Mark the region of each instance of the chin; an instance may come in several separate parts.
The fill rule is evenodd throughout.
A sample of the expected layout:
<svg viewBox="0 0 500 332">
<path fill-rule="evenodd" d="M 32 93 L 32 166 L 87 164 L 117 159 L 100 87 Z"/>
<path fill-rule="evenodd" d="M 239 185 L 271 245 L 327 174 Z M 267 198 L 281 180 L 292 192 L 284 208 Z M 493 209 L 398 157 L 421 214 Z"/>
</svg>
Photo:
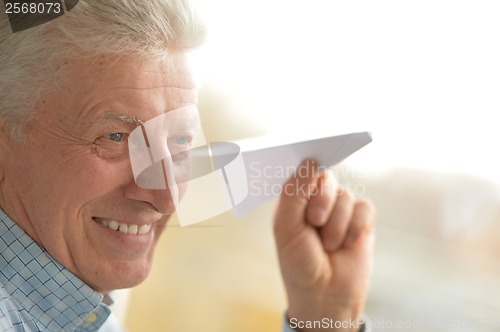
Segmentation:
<svg viewBox="0 0 500 332">
<path fill-rule="evenodd" d="M 138 268 L 137 266 L 124 268 L 125 267 L 119 267 L 112 270 L 108 271 L 106 278 L 100 278 L 93 283 L 90 283 L 89 285 L 97 291 L 103 294 L 114 290 L 127 288 L 131 288 L 137 286 L 145 280 L 149 274 L 150 270 L 150 263 L 146 266 Z M 92 284 L 97 286 L 96 287 L 92 287 Z"/>
</svg>

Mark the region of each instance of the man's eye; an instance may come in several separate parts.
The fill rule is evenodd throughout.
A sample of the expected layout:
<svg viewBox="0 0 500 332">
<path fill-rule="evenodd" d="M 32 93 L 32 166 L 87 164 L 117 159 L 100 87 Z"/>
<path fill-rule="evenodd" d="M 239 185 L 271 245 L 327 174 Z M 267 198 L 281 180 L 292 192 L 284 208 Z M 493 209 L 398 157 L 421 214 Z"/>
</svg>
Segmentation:
<svg viewBox="0 0 500 332">
<path fill-rule="evenodd" d="M 127 145 L 128 137 L 128 133 L 110 133 L 108 134 L 104 134 L 95 139 L 93 146 L 97 155 L 104 159 L 112 160 L 127 157 L 128 155 L 128 143 Z"/>
<path fill-rule="evenodd" d="M 121 133 L 113 133 L 105 135 L 106 138 L 115 142 L 122 142 L 125 138 L 125 134 Z"/>
<path fill-rule="evenodd" d="M 185 145 L 191 143 L 191 137 L 185 136 L 179 136 L 175 138 L 175 143 L 179 145 Z"/>
</svg>

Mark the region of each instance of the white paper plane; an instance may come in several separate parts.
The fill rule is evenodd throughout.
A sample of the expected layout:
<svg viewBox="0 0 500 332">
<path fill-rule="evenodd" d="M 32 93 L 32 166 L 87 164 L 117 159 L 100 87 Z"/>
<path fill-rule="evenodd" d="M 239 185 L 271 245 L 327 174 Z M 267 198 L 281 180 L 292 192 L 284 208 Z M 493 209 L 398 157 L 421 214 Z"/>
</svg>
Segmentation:
<svg viewBox="0 0 500 332">
<path fill-rule="evenodd" d="M 219 142 L 211 143 L 192 152 L 192 175 L 188 188 L 188 192 L 183 200 L 183 205 L 178 211 L 182 224 L 186 225 L 205 220 L 231 209 L 238 216 L 242 216 L 256 208 L 268 200 L 281 194 L 283 186 L 289 177 L 293 175 L 300 163 L 306 159 L 314 159 L 323 170 L 336 164 L 372 141 L 371 133 L 367 132 L 357 132 L 346 134 L 290 143 L 284 136 L 274 137 L 262 137 L 234 142 Z M 192 208 L 197 205 L 197 209 Z"/>
</svg>

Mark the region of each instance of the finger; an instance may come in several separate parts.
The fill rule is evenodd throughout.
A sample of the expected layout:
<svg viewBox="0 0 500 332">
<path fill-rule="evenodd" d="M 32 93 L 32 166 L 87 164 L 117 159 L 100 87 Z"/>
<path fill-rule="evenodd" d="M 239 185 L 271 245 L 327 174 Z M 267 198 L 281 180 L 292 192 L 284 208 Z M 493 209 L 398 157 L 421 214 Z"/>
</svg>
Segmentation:
<svg viewBox="0 0 500 332">
<path fill-rule="evenodd" d="M 306 160 L 297 169 L 293 176 L 287 182 L 283 187 L 275 220 L 275 230 L 277 235 L 281 234 L 284 236 L 293 232 L 300 230 L 304 227 L 305 214 L 306 208 L 309 202 L 309 198 L 314 190 L 317 181 L 318 173 L 317 163 L 311 160 Z"/>
<path fill-rule="evenodd" d="M 339 187 L 337 190 L 337 198 L 331 214 L 327 222 L 320 231 L 324 249 L 328 252 L 336 251 L 343 244 L 352 217 L 354 204 L 354 198 L 350 191 L 343 187 Z"/>
<path fill-rule="evenodd" d="M 375 209 L 373 204 L 371 201 L 364 199 L 360 199 L 355 202 L 354 209 L 351 222 L 349 228 L 344 244 L 347 248 L 355 243 L 366 234 L 368 235 L 372 233 L 376 215 Z"/>
<path fill-rule="evenodd" d="M 326 224 L 334 206 L 336 199 L 336 195 L 335 191 L 337 186 L 337 183 L 334 176 L 328 171 L 321 173 L 318 179 L 316 187 L 316 192 L 313 192 L 309 199 L 309 203 L 307 206 L 306 217 L 308 222 L 315 227 L 320 227 Z"/>
</svg>

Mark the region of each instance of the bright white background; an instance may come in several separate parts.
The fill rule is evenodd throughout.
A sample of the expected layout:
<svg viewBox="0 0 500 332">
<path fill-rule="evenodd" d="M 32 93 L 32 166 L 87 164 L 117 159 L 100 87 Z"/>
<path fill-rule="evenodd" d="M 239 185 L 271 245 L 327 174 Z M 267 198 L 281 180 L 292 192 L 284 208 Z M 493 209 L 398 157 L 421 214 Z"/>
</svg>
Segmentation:
<svg viewBox="0 0 500 332">
<path fill-rule="evenodd" d="M 359 1 L 309 0 L 196 0 L 209 24 L 209 40 L 201 54 L 205 68 L 204 83 L 200 91 L 200 101 L 205 133 L 218 139 L 229 139 L 266 133 L 292 132 L 301 137 L 355 130 L 372 130 L 375 141 L 348 159 L 347 163 L 367 171 L 338 174 L 364 188 L 377 207 L 375 266 L 366 312 L 372 320 L 409 321 L 425 322 L 437 318 L 481 319 L 494 316 L 495 325 L 484 324 L 462 331 L 493 332 L 500 326 L 498 277 L 500 273 L 500 176 L 497 152 L 497 114 L 500 110 L 500 1 L 386 0 Z M 286 306 L 271 229 L 272 205 L 266 205 L 240 220 L 229 213 L 213 220 L 217 227 L 171 228 L 161 243 L 151 281 L 134 294 L 136 306 L 129 311 L 136 316 L 137 327 L 130 325 L 130 331 L 144 331 L 144 322 L 163 324 L 146 330 L 199 331 L 277 331 Z M 457 332 L 452 323 L 432 331 Z M 432 329 L 415 327 L 404 331 L 419 332 Z M 400 331 L 395 328 L 376 331 Z"/>
<path fill-rule="evenodd" d="M 221 0 L 197 1 L 198 5 L 209 26 L 209 41 L 203 52 L 207 67 L 206 76 L 210 82 L 218 81 L 223 93 L 240 99 L 234 104 L 231 116 L 243 119 L 240 123 L 243 128 L 251 123 L 267 132 L 286 131 L 316 135 L 330 131 L 369 130 L 373 132 L 375 143 L 348 160 L 352 163 L 366 166 L 372 169 L 384 169 L 402 166 L 456 172 L 469 172 L 499 181 L 497 150 L 497 114 L 500 110 L 500 1 L 386 0 L 382 1 L 284 0 L 257 0 L 249 1 Z"/>
</svg>

